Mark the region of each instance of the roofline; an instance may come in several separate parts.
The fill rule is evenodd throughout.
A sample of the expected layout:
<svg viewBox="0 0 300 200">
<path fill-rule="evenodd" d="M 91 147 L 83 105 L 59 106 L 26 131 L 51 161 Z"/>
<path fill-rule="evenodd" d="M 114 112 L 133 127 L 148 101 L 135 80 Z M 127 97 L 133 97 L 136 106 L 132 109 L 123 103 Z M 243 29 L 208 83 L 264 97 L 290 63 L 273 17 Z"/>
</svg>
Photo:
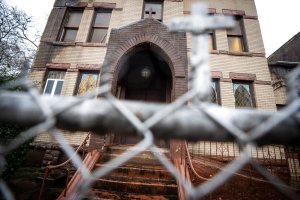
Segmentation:
<svg viewBox="0 0 300 200">
<path fill-rule="evenodd" d="M 267 59 L 269 60 L 274 54 L 286 45 L 293 40 L 294 40 L 294 38 L 298 36 L 299 34 L 300 36 L 300 31 L 297 33 L 291 38 L 281 46 L 269 56 L 268 57 Z"/>
</svg>

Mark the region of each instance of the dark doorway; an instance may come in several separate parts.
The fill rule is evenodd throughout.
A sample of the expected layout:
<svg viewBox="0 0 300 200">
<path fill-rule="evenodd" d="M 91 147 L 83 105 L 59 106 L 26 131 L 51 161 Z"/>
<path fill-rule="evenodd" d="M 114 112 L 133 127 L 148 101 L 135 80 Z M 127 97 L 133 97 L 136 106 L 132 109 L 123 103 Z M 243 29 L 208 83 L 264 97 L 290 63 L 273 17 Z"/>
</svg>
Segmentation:
<svg viewBox="0 0 300 200">
<path fill-rule="evenodd" d="M 172 77 L 170 69 L 168 64 L 162 57 L 158 51 L 154 47 L 149 44 L 142 44 L 135 48 L 132 52 L 125 56 L 125 57 L 120 64 L 120 70 L 118 78 L 117 91 L 117 96 L 122 99 L 141 101 L 154 102 L 158 102 L 162 103 L 171 101 Z M 130 136 L 122 137 L 120 136 L 115 138 L 116 142 L 122 144 L 135 144 L 142 139 L 134 133 Z M 166 145 L 164 141 L 156 140 L 157 145 L 165 147 Z"/>
</svg>

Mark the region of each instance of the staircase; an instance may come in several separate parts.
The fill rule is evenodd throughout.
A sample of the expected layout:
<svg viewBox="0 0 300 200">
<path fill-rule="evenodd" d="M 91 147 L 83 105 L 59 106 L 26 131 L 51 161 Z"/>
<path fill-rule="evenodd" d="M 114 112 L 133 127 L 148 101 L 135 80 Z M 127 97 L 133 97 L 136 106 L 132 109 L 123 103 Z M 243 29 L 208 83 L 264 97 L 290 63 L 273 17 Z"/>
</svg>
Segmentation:
<svg viewBox="0 0 300 200">
<path fill-rule="evenodd" d="M 108 175 L 96 181 L 91 191 L 100 199 L 137 199 L 144 200 L 157 199 L 161 200 L 168 199 L 178 199 L 177 194 L 177 185 L 175 180 L 153 155 L 150 151 L 144 151 L 123 165 L 117 168 Z M 109 148 L 99 160 L 95 167 L 111 167 L 105 164 L 105 163 L 114 158 L 120 156 L 120 154 L 130 147 L 125 145 L 123 146 L 113 146 Z M 162 149 L 165 155 L 169 157 L 169 151 L 165 149 Z"/>
</svg>

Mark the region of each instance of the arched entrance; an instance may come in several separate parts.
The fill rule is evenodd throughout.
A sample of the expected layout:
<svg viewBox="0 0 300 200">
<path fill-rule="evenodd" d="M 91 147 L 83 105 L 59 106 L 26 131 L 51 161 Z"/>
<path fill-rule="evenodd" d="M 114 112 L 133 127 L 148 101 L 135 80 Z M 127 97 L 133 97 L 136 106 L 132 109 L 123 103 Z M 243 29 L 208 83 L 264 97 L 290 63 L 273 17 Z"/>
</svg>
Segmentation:
<svg viewBox="0 0 300 200">
<path fill-rule="evenodd" d="M 117 73 L 116 96 L 121 99 L 140 101 L 158 102 L 163 103 L 171 101 L 172 85 L 172 75 L 167 57 L 159 47 L 151 43 L 143 43 L 134 47 L 126 54 L 122 57 L 117 68 Z M 124 137 L 120 136 L 115 138 L 115 142 L 121 144 L 135 144 L 141 139 L 134 132 L 132 135 Z M 160 146 L 168 146 L 165 142 L 156 140 L 156 144 Z"/>
</svg>

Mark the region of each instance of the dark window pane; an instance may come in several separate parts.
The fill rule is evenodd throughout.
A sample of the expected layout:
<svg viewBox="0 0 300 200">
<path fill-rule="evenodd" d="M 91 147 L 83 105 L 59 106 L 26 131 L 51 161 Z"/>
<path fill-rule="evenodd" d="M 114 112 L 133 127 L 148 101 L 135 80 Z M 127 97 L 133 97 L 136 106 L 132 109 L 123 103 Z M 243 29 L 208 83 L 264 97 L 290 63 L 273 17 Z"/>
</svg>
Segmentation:
<svg viewBox="0 0 300 200">
<path fill-rule="evenodd" d="M 74 42 L 76 38 L 77 32 L 79 30 L 69 29 L 66 28 L 64 34 L 62 41 L 67 42 Z"/>
<path fill-rule="evenodd" d="M 236 22 L 236 26 L 231 29 L 227 29 L 227 34 L 230 35 L 241 35 L 239 36 L 243 35 L 241 27 L 241 20 L 237 20 Z"/>
<path fill-rule="evenodd" d="M 64 81 L 57 81 L 57 84 L 55 90 L 54 95 L 60 95 L 61 93 L 62 88 L 63 84 Z"/>
<path fill-rule="evenodd" d="M 244 50 L 243 44 L 243 40 L 242 37 L 236 36 L 228 36 L 228 39 L 229 51 L 243 52 Z"/>
<path fill-rule="evenodd" d="M 46 87 L 44 93 L 45 94 L 51 94 L 53 88 L 54 82 L 54 80 L 47 80 Z"/>
<path fill-rule="evenodd" d="M 66 25 L 68 27 L 79 27 L 80 21 L 81 21 L 82 13 L 83 12 L 70 12 L 69 15 L 68 21 Z"/>
<path fill-rule="evenodd" d="M 215 49 L 214 44 L 214 37 L 212 33 L 210 33 L 209 36 L 209 48 L 210 50 L 214 50 Z"/>
<path fill-rule="evenodd" d="M 151 12 L 152 15 L 152 18 L 160 20 L 162 20 L 162 3 L 158 2 L 147 2 L 145 3 L 144 18 L 149 18 Z"/>
<path fill-rule="evenodd" d="M 285 105 L 281 104 L 276 104 L 277 111 L 281 110 L 285 108 Z"/>
<path fill-rule="evenodd" d="M 97 80 L 98 74 L 96 73 L 81 73 L 79 83 L 77 94 L 79 95 L 87 92 L 92 89 L 96 88 L 97 84 Z"/>
<path fill-rule="evenodd" d="M 104 43 L 106 38 L 107 33 L 107 29 L 98 29 L 94 28 L 92 31 L 91 38 L 90 42 L 100 43 Z"/>
<path fill-rule="evenodd" d="M 252 98 L 250 89 L 250 85 L 248 84 L 244 84 L 234 83 L 234 87 L 235 105 L 237 107 L 253 107 Z"/>
<path fill-rule="evenodd" d="M 52 70 L 48 72 L 48 74 L 47 78 L 50 79 L 64 79 L 65 73 L 65 71 L 53 70 Z"/>
<path fill-rule="evenodd" d="M 97 12 L 95 18 L 94 27 L 108 27 L 109 25 L 110 20 L 111 16 L 111 13 L 109 12 Z"/>
</svg>

